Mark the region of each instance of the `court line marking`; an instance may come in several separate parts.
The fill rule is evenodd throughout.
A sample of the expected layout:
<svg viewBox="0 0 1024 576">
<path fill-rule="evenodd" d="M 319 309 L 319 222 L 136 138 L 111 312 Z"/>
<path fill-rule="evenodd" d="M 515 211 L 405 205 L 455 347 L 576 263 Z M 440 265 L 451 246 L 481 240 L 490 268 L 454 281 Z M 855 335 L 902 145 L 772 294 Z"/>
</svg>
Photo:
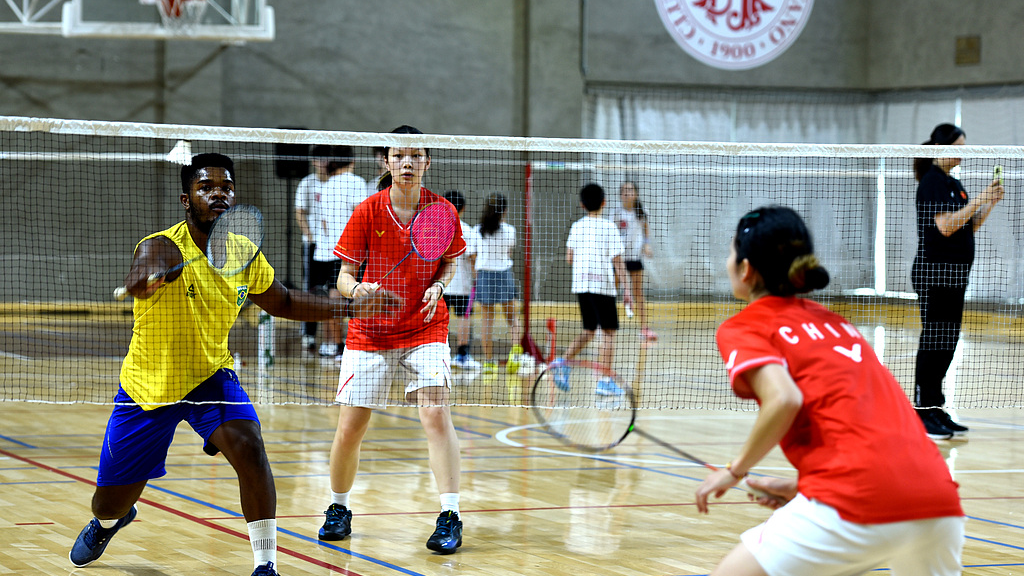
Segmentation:
<svg viewBox="0 0 1024 576">
<path fill-rule="evenodd" d="M 203 526 L 237 537 L 248 543 L 248 534 L 218 524 L 145 498 L 139 498 L 138 502 L 162 511 L 167 512 Z M 335 571 L 346 576 L 363 576 L 359 573 L 354 572 L 340 566 L 323 561 L 289 548 L 283 547 L 278 544 L 278 552 L 309 563 L 319 567 Z M 21 461 L 46 471 L 89 485 L 96 486 L 95 482 L 65 471 L 4 450 L 0 448 L 0 455 Z M 397 568 L 405 573 L 416 576 L 424 576 L 414 572 L 405 571 Z M 279 532 L 294 535 L 291 531 L 278 529 Z M 380 565 L 389 566 L 382 561 L 377 561 Z M 300 534 L 298 538 L 304 538 Z"/>
<path fill-rule="evenodd" d="M 494 434 L 495 439 L 508 446 L 561 456 L 579 457 L 615 463 L 639 465 L 660 466 L 676 466 L 700 469 L 704 469 L 704 466 L 679 458 L 675 458 L 656 460 L 651 460 L 609 453 L 598 453 L 598 454 L 528 445 L 511 439 L 508 435 L 524 430 L 543 429 L 543 425 L 539 423 L 533 423 L 506 428 Z M 788 471 L 792 469 L 788 467 L 763 467 L 759 466 L 757 470 Z"/>
</svg>

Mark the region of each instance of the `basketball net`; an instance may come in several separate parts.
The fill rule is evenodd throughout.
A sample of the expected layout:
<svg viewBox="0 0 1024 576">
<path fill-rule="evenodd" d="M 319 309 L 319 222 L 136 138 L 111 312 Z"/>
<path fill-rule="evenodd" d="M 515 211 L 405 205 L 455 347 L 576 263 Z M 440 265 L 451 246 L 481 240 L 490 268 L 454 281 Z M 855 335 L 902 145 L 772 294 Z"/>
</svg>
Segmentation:
<svg viewBox="0 0 1024 576">
<path fill-rule="evenodd" d="M 186 32 L 194 30 L 201 20 L 207 6 L 206 0 L 159 0 L 158 5 L 164 27 L 171 30 Z"/>
</svg>

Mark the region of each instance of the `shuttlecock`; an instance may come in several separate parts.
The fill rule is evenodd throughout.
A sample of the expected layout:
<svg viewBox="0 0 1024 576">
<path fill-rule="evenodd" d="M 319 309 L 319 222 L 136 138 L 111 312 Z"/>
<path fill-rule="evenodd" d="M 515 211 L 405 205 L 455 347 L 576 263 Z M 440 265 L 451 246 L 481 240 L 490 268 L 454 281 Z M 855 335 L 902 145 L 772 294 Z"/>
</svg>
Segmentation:
<svg viewBox="0 0 1024 576">
<path fill-rule="evenodd" d="M 169 162 L 181 165 L 187 165 L 191 163 L 192 154 L 190 142 L 185 140 L 179 140 L 169 152 L 166 156 L 166 160 Z"/>
</svg>

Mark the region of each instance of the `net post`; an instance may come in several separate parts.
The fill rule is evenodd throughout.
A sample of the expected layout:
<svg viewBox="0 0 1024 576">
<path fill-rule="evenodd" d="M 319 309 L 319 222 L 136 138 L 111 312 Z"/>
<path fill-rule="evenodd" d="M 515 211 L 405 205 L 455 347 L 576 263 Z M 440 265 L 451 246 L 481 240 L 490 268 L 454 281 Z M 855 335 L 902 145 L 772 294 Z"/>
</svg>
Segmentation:
<svg viewBox="0 0 1024 576">
<path fill-rule="evenodd" d="M 542 356 L 537 354 L 536 346 L 529 346 L 532 342 L 530 335 L 530 310 L 532 298 L 532 219 L 532 164 L 527 154 L 527 158 L 524 164 L 524 217 L 523 252 L 524 262 L 523 283 L 524 287 L 523 294 L 523 333 L 520 344 L 525 352 L 533 356 L 539 361 L 543 361 Z"/>
</svg>

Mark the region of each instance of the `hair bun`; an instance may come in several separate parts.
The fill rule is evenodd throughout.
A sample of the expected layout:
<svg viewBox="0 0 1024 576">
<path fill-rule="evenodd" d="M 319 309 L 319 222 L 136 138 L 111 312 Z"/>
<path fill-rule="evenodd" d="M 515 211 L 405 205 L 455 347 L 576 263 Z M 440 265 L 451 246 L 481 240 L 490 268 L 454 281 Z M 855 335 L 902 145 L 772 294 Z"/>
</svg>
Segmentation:
<svg viewBox="0 0 1024 576">
<path fill-rule="evenodd" d="M 818 290 L 826 287 L 830 281 L 830 275 L 827 270 L 827 269 L 819 265 L 804 272 L 804 288 L 808 291 Z"/>
<path fill-rule="evenodd" d="M 788 272 L 788 279 L 795 293 L 805 293 L 825 287 L 829 282 L 830 278 L 827 271 L 813 254 L 804 254 L 793 259 Z"/>
</svg>

